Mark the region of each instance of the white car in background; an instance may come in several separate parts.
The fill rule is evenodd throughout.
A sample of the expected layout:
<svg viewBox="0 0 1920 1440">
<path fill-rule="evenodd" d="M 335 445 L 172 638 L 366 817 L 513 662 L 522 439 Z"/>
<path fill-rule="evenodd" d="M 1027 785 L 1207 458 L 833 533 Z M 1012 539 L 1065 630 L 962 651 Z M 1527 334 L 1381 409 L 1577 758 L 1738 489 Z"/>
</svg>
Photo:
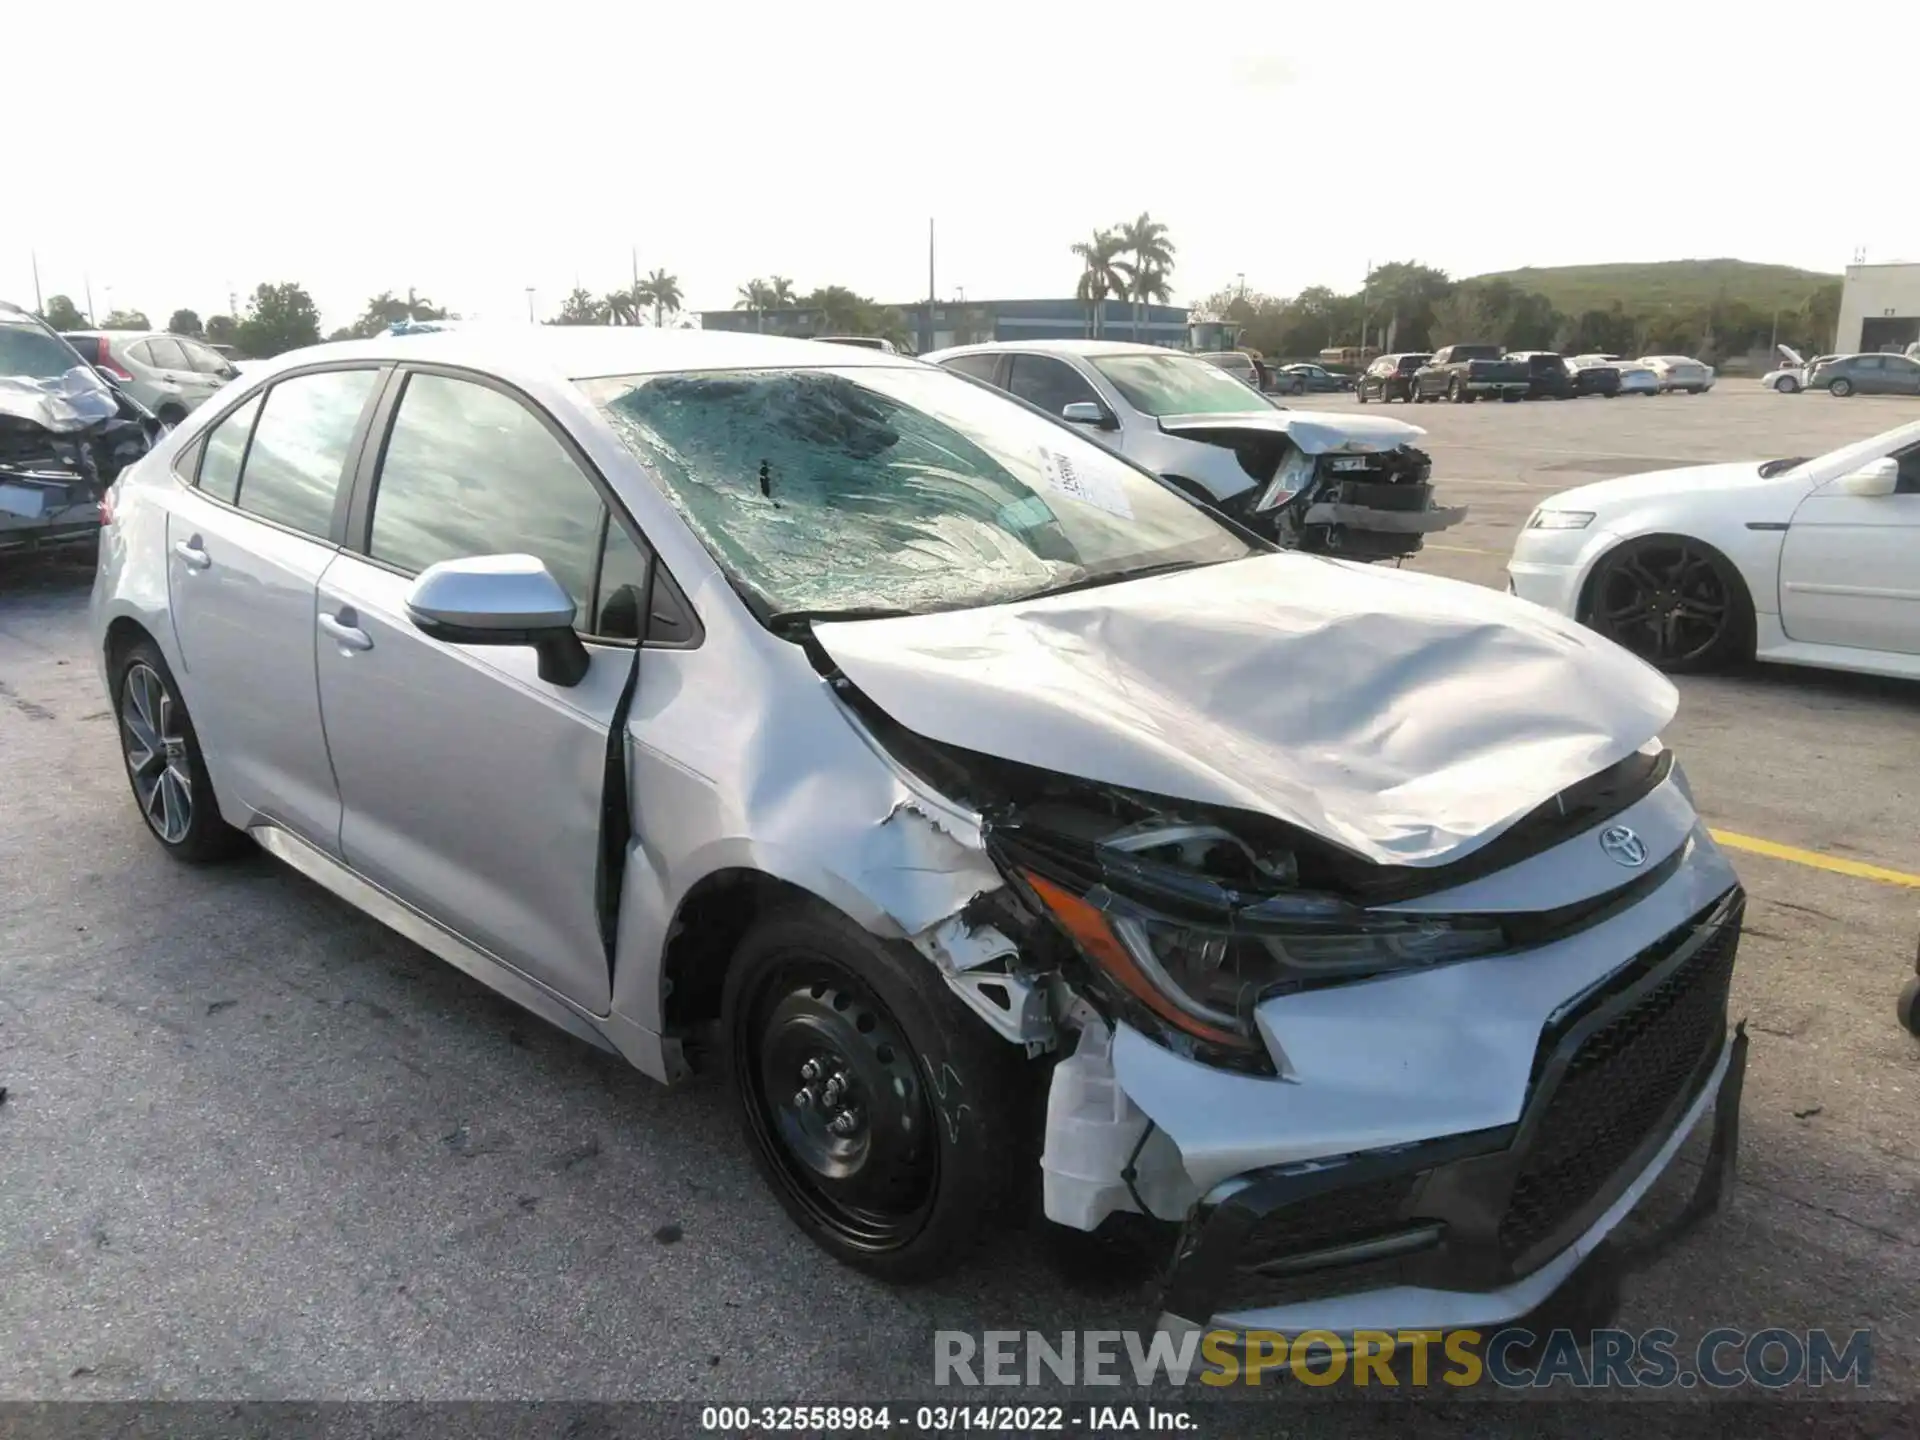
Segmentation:
<svg viewBox="0 0 1920 1440">
<path fill-rule="evenodd" d="M 1778 344 L 1775 351 L 1782 362 L 1781 366 L 1764 374 L 1761 383 L 1767 388 L 1785 394 L 1795 394 L 1805 387 L 1807 378 L 1815 366 L 1832 356 L 1819 356 L 1810 362 L 1792 347 Z"/>
<path fill-rule="evenodd" d="M 1604 480 L 1554 495 L 1535 510 L 1517 539 L 1508 567 L 1510 591 L 1588 625 L 1663 670 L 1677 673 L 1709 669 L 1754 659 L 1920 679 L 1920 421 L 1816 457 L 1704 465 Z"/>
<path fill-rule="evenodd" d="M 1698 394 L 1711 389 L 1716 377 L 1713 367 L 1691 357 L 1671 355 L 1641 356 L 1639 363 L 1654 371 L 1662 393 L 1681 391 L 1690 394 Z"/>
<path fill-rule="evenodd" d="M 1603 354 L 1588 354 L 1571 357 L 1568 362 L 1570 371 L 1592 366 L 1611 366 L 1619 372 L 1619 394 L 1654 395 L 1660 393 L 1661 385 L 1657 373 L 1645 362 L 1626 359 L 1620 356 Z"/>
<path fill-rule="evenodd" d="M 920 357 L 1012 395 L 1167 482 L 1181 492 L 1281 546 L 1361 560 L 1401 559 L 1422 549 L 1423 536 L 1459 523 L 1466 507 L 1442 508 L 1431 503 L 1430 458 L 1416 446 L 1426 432 L 1415 426 L 1376 415 L 1291 409 L 1273 402 L 1209 358 L 1150 345 L 1100 341 L 1044 340 L 953 347 Z"/>
</svg>

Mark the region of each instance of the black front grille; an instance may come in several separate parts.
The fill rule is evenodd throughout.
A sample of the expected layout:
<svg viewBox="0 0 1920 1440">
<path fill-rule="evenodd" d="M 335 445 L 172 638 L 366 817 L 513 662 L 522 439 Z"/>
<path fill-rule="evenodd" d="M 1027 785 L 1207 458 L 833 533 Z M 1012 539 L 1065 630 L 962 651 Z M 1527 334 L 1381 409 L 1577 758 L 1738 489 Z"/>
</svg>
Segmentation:
<svg viewBox="0 0 1920 1440">
<path fill-rule="evenodd" d="M 1501 1250 L 1509 1260 L 1516 1259 L 1588 1205 L 1617 1174 L 1680 1097 L 1724 1038 L 1726 1003 L 1741 928 L 1737 912 L 1718 926 L 1672 973 L 1604 1021 L 1581 1042 L 1548 1097 L 1537 1131 L 1539 1142 L 1525 1157 L 1500 1226 Z"/>
<path fill-rule="evenodd" d="M 1249 1232 L 1241 1258 L 1242 1267 L 1252 1269 L 1269 1262 L 1365 1239 L 1405 1226 L 1400 1214 L 1418 1178 L 1417 1174 L 1402 1174 L 1385 1177 L 1353 1188 L 1324 1192 L 1268 1214 Z"/>
</svg>

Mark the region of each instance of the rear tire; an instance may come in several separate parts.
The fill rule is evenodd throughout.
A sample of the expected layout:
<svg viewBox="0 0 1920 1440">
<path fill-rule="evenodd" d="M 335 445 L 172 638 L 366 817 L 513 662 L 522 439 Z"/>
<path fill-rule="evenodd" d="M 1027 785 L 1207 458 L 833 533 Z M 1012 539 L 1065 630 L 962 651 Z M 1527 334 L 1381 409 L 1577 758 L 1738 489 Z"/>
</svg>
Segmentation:
<svg viewBox="0 0 1920 1440">
<path fill-rule="evenodd" d="M 1367 395 L 1364 388 L 1357 388 L 1356 391 L 1357 402 L 1361 404 L 1367 403 Z M 1381 394 L 1381 401 L 1383 404 L 1387 403 L 1387 397 L 1383 386 Z"/>
<path fill-rule="evenodd" d="M 1020 1180 L 1038 1175 L 1030 1072 L 1022 1052 L 991 1032 L 939 979 L 931 963 L 903 943 L 880 940 L 825 906 L 804 904 L 774 912 L 748 932 L 727 971 L 722 1006 L 728 1073 L 754 1163 L 796 1225 L 824 1250 L 848 1265 L 895 1283 L 928 1279 L 956 1267 L 986 1225 L 1020 1194 Z"/>
<path fill-rule="evenodd" d="M 178 687 L 163 656 L 151 640 L 141 639 L 116 656 L 111 674 L 111 694 L 130 788 L 149 830 L 170 856 L 184 863 L 201 864 L 228 858 L 247 849 L 247 836 L 223 821 L 198 738 Z"/>
<path fill-rule="evenodd" d="M 1917 1004 L 1920 1000 L 1920 975 L 1908 981 L 1898 997 L 1896 1010 L 1901 1025 L 1911 1033 L 1920 1036 L 1920 1014 L 1916 1014 Z"/>
</svg>

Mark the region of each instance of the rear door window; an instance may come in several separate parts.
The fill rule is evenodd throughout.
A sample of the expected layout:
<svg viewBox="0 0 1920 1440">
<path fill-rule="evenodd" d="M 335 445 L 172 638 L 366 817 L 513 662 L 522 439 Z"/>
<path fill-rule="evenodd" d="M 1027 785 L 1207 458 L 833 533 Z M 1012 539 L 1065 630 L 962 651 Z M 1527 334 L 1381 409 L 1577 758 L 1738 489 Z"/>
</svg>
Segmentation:
<svg viewBox="0 0 1920 1440">
<path fill-rule="evenodd" d="M 321 539 L 330 535 L 336 498 L 357 426 L 379 375 L 374 369 L 313 372 L 281 380 L 267 392 L 244 461 L 237 497 L 240 509 Z"/>
<path fill-rule="evenodd" d="M 158 368 L 169 370 L 186 370 L 190 368 L 186 355 L 178 342 L 169 338 L 157 337 L 145 342 L 149 362 Z"/>
<path fill-rule="evenodd" d="M 1001 357 L 997 354 L 988 353 L 952 357 L 941 362 L 943 367 L 991 383 L 994 379 L 996 368 Z"/>
</svg>

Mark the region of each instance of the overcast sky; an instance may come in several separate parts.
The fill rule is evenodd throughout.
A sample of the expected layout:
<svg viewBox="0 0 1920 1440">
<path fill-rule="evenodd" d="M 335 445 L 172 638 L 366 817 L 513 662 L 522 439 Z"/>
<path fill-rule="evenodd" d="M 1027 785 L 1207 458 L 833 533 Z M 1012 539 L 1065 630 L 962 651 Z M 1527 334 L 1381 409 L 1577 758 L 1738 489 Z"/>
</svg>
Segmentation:
<svg viewBox="0 0 1920 1440">
<path fill-rule="evenodd" d="M 1399 0 L 1157 4 L 910 0 L 888 4 L 440 4 L 427 0 L 22 4 L 7 7 L 9 169 L 0 193 L 0 296 L 31 304 L 35 252 L 43 292 L 144 309 L 158 325 L 178 305 L 213 314 L 261 281 L 300 281 L 332 327 L 350 321 L 371 292 L 409 287 L 468 315 L 525 316 L 529 285 L 544 317 L 576 282 L 599 292 L 626 283 L 631 254 L 678 275 L 690 309 L 728 307 L 747 278 L 774 273 L 899 301 L 926 293 L 928 217 L 938 221 L 937 287 L 944 298 L 1071 294 L 1074 239 L 1145 209 L 1169 225 L 1178 250 L 1173 289 L 1183 303 L 1236 280 L 1278 294 L 1317 284 L 1357 289 L 1368 260 L 1416 259 L 1461 275 L 1517 266 L 1728 255 L 1837 271 L 1863 246 L 1870 260 L 1920 258 L 1920 187 L 1910 183 L 1920 124 L 1908 70 L 1920 44 L 1920 0 L 1821 6 L 1653 0 L 1450 7 Z"/>
</svg>

